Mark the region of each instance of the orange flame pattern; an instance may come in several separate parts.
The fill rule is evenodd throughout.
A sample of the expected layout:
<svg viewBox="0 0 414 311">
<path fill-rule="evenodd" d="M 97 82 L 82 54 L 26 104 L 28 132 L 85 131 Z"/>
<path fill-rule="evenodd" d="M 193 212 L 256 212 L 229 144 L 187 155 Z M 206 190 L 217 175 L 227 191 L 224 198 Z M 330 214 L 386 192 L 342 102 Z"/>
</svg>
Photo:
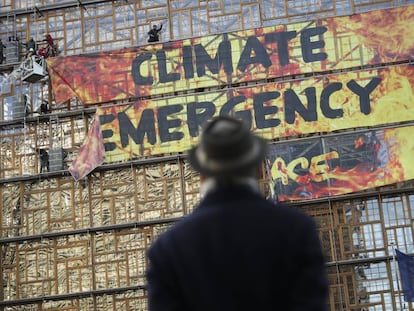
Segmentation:
<svg viewBox="0 0 414 311">
<path fill-rule="evenodd" d="M 362 13 L 347 17 L 328 18 L 315 21 L 313 26 L 323 26 L 328 29 L 323 36 L 325 44 L 324 50 L 328 56 L 328 60 L 308 63 L 303 61 L 300 42 L 300 30 L 310 25 L 301 23 L 284 26 L 275 26 L 226 34 L 232 47 L 234 73 L 228 76 L 222 69 L 217 75 L 207 71 L 207 75 L 184 80 L 183 57 L 182 47 L 202 44 L 213 59 L 217 52 L 216 48 L 223 39 L 223 35 L 215 35 L 111 51 L 72 56 L 52 57 L 47 60 L 55 100 L 59 104 L 73 97 L 77 97 L 86 105 L 151 95 L 162 94 L 178 91 L 272 78 L 315 72 L 322 72 L 334 69 L 342 69 L 369 64 L 380 64 L 390 61 L 404 61 L 414 58 L 414 44 L 412 38 L 412 30 L 414 26 L 414 5 L 398 8 Z M 266 49 L 272 63 L 270 67 L 266 68 L 260 64 L 249 66 L 245 72 L 237 71 L 238 57 L 249 36 L 253 36 L 259 40 Z M 295 30 L 299 34 L 288 43 L 290 64 L 284 66 L 279 65 L 277 43 L 265 43 L 265 35 L 269 33 Z M 134 58 L 143 53 L 153 53 L 152 59 L 141 66 L 141 75 L 154 77 L 154 83 L 150 85 L 136 85 L 132 77 L 131 68 Z M 158 72 L 159 66 L 155 56 L 156 52 L 162 50 L 167 54 L 167 71 L 180 73 L 180 80 L 163 83 L 159 82 Z"/>
<path fill-rule="evenodd" d="M 282 187 L 286 190 L 282 194 L 277 185 L 275 190 L 278 195 L 278 200 L 283 201 L 291 201 L 309 199 L 316 199 L 331 196 L 341 195 L 392 184 L 414 178 L 414 169 L 411 163 L 412 154 L 414 153 L 414 142 L 410 139 L 414 132 L 414 126 L 409 126 L 405 127 L 385 129 L 377 132 L 377 137 L 382 137 L 375 145 L 375 157 L 359 163 L 353 167 L 348 168 L 339 166 L 332 167 L 326 173 L 329 178 L 324 182 L 315 182 L 315 178 L 309 172 L 290 182 L 292 187 Z M 354 140 L 355 146 L 354 153 L 364 142 L 363 134 Z M 280 171 L 282 169 L 279 161 L 275 161 L 272 170 Z M 280 175 L 286 176 L 287 171 L 283 170 Z M 381 156 L 382 163 L 375 164 Z M 288 180 L 281 180 L 286 185 Z M 292 148 L 294 148 L 294 143 L 291 142 Z M 276 179 L 275 185 L 279 184 Z M 292 186 L 294 184 L 298 186 Z"/>
</svg>

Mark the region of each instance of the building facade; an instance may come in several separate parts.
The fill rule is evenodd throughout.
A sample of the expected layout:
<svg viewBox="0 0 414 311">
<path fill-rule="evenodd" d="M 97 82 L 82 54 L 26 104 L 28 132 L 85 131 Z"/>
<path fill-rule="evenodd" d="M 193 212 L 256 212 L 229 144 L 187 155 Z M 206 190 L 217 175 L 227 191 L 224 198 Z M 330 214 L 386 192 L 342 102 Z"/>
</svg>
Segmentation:
<svg viewBox="0 0 414 311">
<path fill-rule="evenodd" d="M 47 1 L 0 0 L 0 31 L 5 59 L 0 66 L 0 200 L 1 204 L 0 223 L 0 310 L 147 310 L 145 275 L 147 265 L 146 250 L 155 238 L 177 220 L 191 212 L 199 199 L 199 176 L 189 167 L 184 150 L 197 141 L 197 129 L 189 126 L 191 118 L 201 118 L 210 107 L 226 111 L 232 97 L 249 108 L 228 110 L 241 116 L 249 115 L 253 129 L 269 140 L 271 153 L 262 168 L 261 189 L 268 198 L 284 201 L 312 216 L 318 224 L 321 241 L 326 255 L 330 286 L 329 310 L 413 310 L 412 302 L 405 302 L 395 249 L 413 255 L 414 193 L 410 135 L 414 121 L 414 73 L 412 67 L 414 41 L 411 31 L 414 20 L 414 1 L 305 0 L 301 1 L 245 0 L 110 0 Z M 135 121 L 134 116 L 143 116 L 143 109 L 159 123 L 154 125 L 155 141 L 168 142 L 149 144 L 150 130 L 140 142 L 128 131 L 128 142 L 120 144 L 106 135 L 106 157 L 83 169 L 82 155 L 100 154 L 90 143 L 99 136 L 94 131 L 99 119 L 100 128 L 122 137 L 122 128 L 105 121 L 108 116 L 124 114 L 136 130 L 144 121 Z M 175 119 L 186 125 L 182 140 L 177 139 L 176 124 L 161 130 L 160 112 L 162 107 L 175 107 L 179 113 L 185 105 L 185 112 Z M 53 36 L 55 54 L 37 58 L 28 57 L 27 41 L 33 37 L 40 50 L 48 47 L 44 34 Z M 148 32 L 154 24 L 163 26 L 158 44 L 147 44 Z M 278 111 L 263 102 L 283 98 L 284 119 L 273 117 Z M 140 55 L 148 56 L 148 63 L 141 62 L 133 77 L 125 77 Z M 137 80 L 147 82 L 151 74 L 157 81 L 148 87 L 138 88 Z M 191 53 L 193 68 L 185 59 L 186 52 Z M 278 121 L 284 124 L 282 130 L 269 123 Z M 165 112 L 164 123 L 171 120 L 172 112 Z M 232 47 L 232 55 L 226 55 L 226 43 Z M 96 68 L 108 68 L 98 74 Z M 118 146 L 111 151 L 110 142 Z"/>
</svg>

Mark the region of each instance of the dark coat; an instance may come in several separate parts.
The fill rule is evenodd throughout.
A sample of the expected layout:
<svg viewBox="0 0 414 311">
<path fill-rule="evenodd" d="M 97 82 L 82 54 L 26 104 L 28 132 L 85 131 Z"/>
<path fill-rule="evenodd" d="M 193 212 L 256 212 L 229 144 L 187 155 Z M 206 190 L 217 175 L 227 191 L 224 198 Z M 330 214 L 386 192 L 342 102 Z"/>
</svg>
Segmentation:
<svg viewBox="0 0 414 311">
<path fill-rule="evenodd" d="M 243 310 L 256 311 L 276 310 L 315 311 L 327 310 L 328 286 L 323 255 L 315 224 L 311 218 L 291 208 L 273 204 L 247 188 L 238 187 L 218 190 L 207 195 L 193 213 L 185 218 L 159 237 L 150 248 L 148 254 L 150 262 L 147 274 L 149 307 L 149 311 L 222 311 L 239 311 Z"/>
<path fill-rule="evenodd" d="M 37 43 L 33 40 L 35 39 L 30 39 L 26 44 L 27 51 L 28 50 L 33 49 L 33 51 L 37 51 Z"/>
<path fill-rule="evenodd" d="M 159 33 L 162 29 L 163 25 L 161 24 L 162 25 L 158 28 L 154 27 L 148 33 L 149 37 L 148 42 L 158 42 L 159 40 Z"/>
</svg>

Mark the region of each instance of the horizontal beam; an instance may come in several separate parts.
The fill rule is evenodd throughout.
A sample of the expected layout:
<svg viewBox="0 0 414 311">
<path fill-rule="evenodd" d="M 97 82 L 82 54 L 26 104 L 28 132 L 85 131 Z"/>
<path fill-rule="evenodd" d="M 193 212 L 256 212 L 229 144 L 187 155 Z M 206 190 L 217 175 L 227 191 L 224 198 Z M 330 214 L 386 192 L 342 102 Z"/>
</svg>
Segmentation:
<svg viewBox="0 0 414 311">
<path fill-rule="evenodd" d="M 0 19 L 6 19 L 12 17 L 22 16 L 35 13 L 42 12 L 55 11 L 55 10 L 71 8 L 82 6 L 83 7 L 90 5 L 103 3 L 110 2 L 115 2 L 112 0 L 82 0 L 81 2 L 79 1 L 64 2 L 40 6 L 36 6 L 20 9 L 16 9 L 4 12 L 0 12 Z"/>
<path fill-rule="evenodd" d="M 23 125 L 24 124 L 33 124 L 43 122 L 49 122 L 55 120 L 70 118 L 81 117 L 85 115 L 91 115 L 96 112 L 96 108 L 85 108 L 81 109 L 63 112 L 45 114 L 34 116 L 28 116 L 24 118 L 18 118 L 11 120 L 0 120 L 0 130 L 6 129 Z"/>
<path fill-rule="evenodd" d="M 114 170 L 122 168 L 126 168 L 135 166 L 153 164 L 169 162 L 187 158 L 187 154 L 178 154 L 176 155 L 168 155 L 164 156 L 154 157 L 143 159 L 138 159 L 125 162 L 117 163 L 112 163 L 104 164 L 94 169 L 92 173 L 95 172 Z M 71 175 L 68 170 L 61 170 L 59 171 L 43 173 L 36 175 L 29 175 L 12 177 L 8 178 L 4 178 L 0 179 L 0 185 L 5 184 L 20 182 L 36 182 L 43 179 L 54 178 L 66 177 Z"/>
<path fill-rule="evenodd" d="M 64 294 L 56 295 L 50 295 L 28 298 L 18 299 L 12 300 L 0 301 L 0 307 L 15 306 L 19 305 L 36 304 L 45 302 L 50 301 L 59 301 L 71 299 L 82 299 L 99 296 L 105 295 L 122 294 L 129 291 L 133 291 L 146 290 L 146 285 L 135 285 L 133 286 L 129 286 L 113 288 L 94 290 Z M 391 256 L 383 256 L 374 258 L 360 259 L 347 260 L 335 262 L 330 262 L 325 265 L 328 267 L 334 266 L 353 265 L 359 265 L 382 262 L 389 262 L 395 260 L 395 257 L 390 255 Z M 410 254 L 408 255 L 413 256 L 414 254 Z"/>
<path fill-rule="evenodd" d="M 64 237 L 74 235 L 80 235 L 93 233 L 114 231 L 118 231 L 136 228 L 140 228 L 149 226 L 166 224 L 175 222 L 181 219 L 183 217 L 177 217 L 175 218 L 167 218 L 161 219 L 136 222 L 124 223 L 103 226 L 84 228 L 80 229 L 45 233 L 26 236 L 17 236 L 4 238 L 0 238 L 0 245 L 5 244 L 16 243 L 20 243 L 34 241 L 39 241 L 47 239 L 51 239 L 59 237 Z"/>
<path fill-rule="evenodd" d="M 30 298 L 17 299 L 13 300 L 0 301 L 0 307 L 15 306 L 19 305 L 36 304 L 49 301 L 59 301 L 71 299 L 81 299 L 93 297 L 98 296 L 116 294 L 122 294 L 128 291 L 133 291 L 144 290 L 146 289 L 145 285 L 137 285 L 133 286 L 129 286 L 113 288 L 94 290 L 79 292 L 65 294 L 41 296 Z"/>
</svg>

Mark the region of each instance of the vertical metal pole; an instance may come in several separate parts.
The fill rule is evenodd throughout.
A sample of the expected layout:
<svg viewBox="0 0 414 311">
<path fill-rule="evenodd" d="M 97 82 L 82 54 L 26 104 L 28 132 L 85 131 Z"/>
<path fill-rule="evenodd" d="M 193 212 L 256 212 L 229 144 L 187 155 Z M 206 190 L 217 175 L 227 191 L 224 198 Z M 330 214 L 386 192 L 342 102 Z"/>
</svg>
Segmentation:
<svg viewBox="0 0 414 311">
<path fill-rule="evenodd" d="M 392 251 L 393 263 L 394 266 L 397 283 L 398 294 L 400 307 L 400 310 L 404 310 L 404 306 L 402 302 L 401 295 L 400 282 L 398 274 L 399 274 L 399 269 L 397 264 L 396 263 L 395 254 L 395 250 L 393 246 L 395 244 L 392 242 L 389 244 L 393 247 Z"/>
</svg>

